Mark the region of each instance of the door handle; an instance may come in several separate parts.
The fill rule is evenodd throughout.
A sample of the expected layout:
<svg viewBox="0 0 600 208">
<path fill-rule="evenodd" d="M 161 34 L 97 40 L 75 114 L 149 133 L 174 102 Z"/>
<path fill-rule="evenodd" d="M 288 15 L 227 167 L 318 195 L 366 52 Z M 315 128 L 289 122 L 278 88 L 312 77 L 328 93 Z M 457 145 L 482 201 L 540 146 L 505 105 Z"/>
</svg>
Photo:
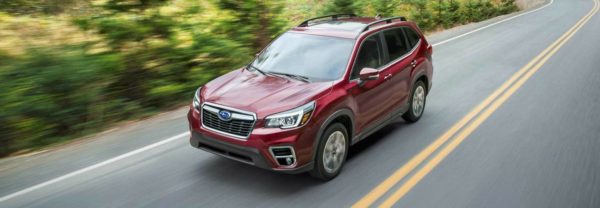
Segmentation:
<svg viewBox="0 0 600 208">
<path fill-rule="evenodd" d="M 384 78 L 384 80 L 386 80 L 392 77 L 392 74 L 387 74 Z"/>
<path fill-rule="evenodd" d="M 414 60 L 411 62 L 411 64 L 413 68 L 417 66 L 417 62 L 418 61 Z"/>
</svg>

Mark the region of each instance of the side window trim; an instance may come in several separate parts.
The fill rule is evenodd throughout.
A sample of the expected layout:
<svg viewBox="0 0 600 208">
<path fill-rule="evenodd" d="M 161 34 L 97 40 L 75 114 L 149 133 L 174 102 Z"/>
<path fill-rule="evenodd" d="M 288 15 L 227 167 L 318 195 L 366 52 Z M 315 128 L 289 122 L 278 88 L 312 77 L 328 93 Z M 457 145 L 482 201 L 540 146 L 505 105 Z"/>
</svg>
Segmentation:
<svg viewBox="0 0 600 208">
<path fill-rule="evenodd" d="M 378 40 L 377 42 L 378 46 L 379 61 L 381 65 L 375 70 L 381 71 L 384 67 L 383 62 L 384 64 L 384 52 L 383 47 L 387 48 L 383 42 L 382 33 L 382 31 L 379 31 L 369 35 L 362 40 L 355 56 L 350 58 L 354 58 L 354 60 L 350 69 L 350 72 L 349 81 L 358 80 L 358 78 L 352 78 L 352 75 L 357 62 L 357 57 L 360 53 L 366 40 L 374 36 L 377 36 Z"/>
<path fill-rule="evenodd" d="M 377 70 L 381 71 L 381 67 L 383 66 L 390 61 L 390 58 L 388 49 L 387 42 L 383 33 L 383 31 L 380 31 L 378 32 L 381 45 L 380 49 L 382 56 L 381 65 Z"/>
<path fill-rule="evenodd" d="M 385 64 L 381 65 L 387 67 L 391 62 L 395 62 L 399 59 L 410 53 L 411 49 L 409 46 L 410 45 L 406 34 L 404 30 L 405 26 L 400 26 L 400 27 L 384 29 L 385 30 L 380 31 L 382 44 L 384 48 L 384 53 L 386 58 L 385 60 Z M 402 33 L 404 37 L 403 38 L 403 39 L 405 43 L 405 49 L 407 52 L 401 56 L 395 59 L 390 59 L 387 41 L 384 34 L 385 31 L 394 30 L 399 29 Z"/>
<path fill-rule="evenodd" d="M 405 43 L 407 47 L 408 52 L 397 58 L 392 60 L 387 60 L 387 62 L 376 70 L 380 71 L 384 68 L 386 68 L 400 61 L 413 54 L 415 51 L 417 47 L 421 42 L 421 37 L 414 46 L 410 47 L 410 41 L 408 40 L 408 36 L 405 31 L 406 29 L 410 29 L 409 27 L 405 26 L 399 26 L 401 27 L 390 28 L 383 30 L 377 32 L 382 34 L 381 39 L 382 44 L 385 48 L 384 53 L 385 53 L 387 58 L 389 59 L 389 53 L 387 49 L 387 43 L 384 37 L 383 36 L 383 32 L 390 30 L 397 29 L 401 29 L 402 33 L 404 36 Z"/>
<path fill-rule="evenodd" d="M 409 51 L 403 55 L 393 60 L 389 60 L 389 53 L 387 50 L 387 43 L 383 35 L 384 31 L 396 29 L 401 29 L 404 35 L 404 39 L 407 46 L 411 45 L 408 39 L 408 35 L 405 30 L 410 29 L 408 26 L 399 26 L 401 27 L 388 28 L 369 35 L 362 40 L 355 56 L 358 56 L 363 45 L 365 40 L 375 35 L 379 35 L 379 42 L 378 40 L 379 48 L 380 60 L 382 65 L 375 70 L 381 71 L 386 68 L 404 59 L 413 54 L 421 43 L 421 39 L 419 36 L 419 39 L 414 46 L 408 48 Z M 356 59 L 354 59 L 350 73 L 349 81 L 353 81 L 359 78 L 352 78 L 352 74 L 357 61 L 356 57 L 352 57 Z M 383 64 L 384 59 L 387 63 Z"/>
<path fill-rule="evenodd" d="M 378 36 L 378 40 L 377 42 L 378 46 L 379 62 L 380 66 L 378 67 L 378 71 L 379 69 L 384 63 L 385 57 L 383 48 L 384 46 L 382 38 L 382 34 L 381 32 L 377 32 L 376 35 Z"/>
<path fill-rule="evenodd" d="M 402 28 L 401 26 L 402 33 L 404 36 L 404 38 L 406 46 L 406 50 L 410 52 L 414 46 L 412 46 L 408 38 L 408 35 L 406 31 L 409 28 L 404 26 Z"/>
<path fill-rule="evenodd" d="M 392 65 L 397 63 L 402 60 L 410 56 L 416 51 L 417 47 L 421 42 L 420 38 L 419 40 L 415 46 L 408 52 L 398 58 L 391 61 L 384 65 L 381 66 L 385 68 L 386 68 Z"/>
<path fill-rule="evenodd" d="M 419 41 L 418 41 L 412 46 L 410 47 L 416 47 L 414 46 L 418 45 L 421 40 L 421 37 L 418 32 L 414 31 L 415 30 L 409 27 L 403 27 L 403 30 L 406 36 L 407 42 L 407 44 L 408 42 L 410 46 L 411 44 L 411 43 L 408 37 L 408 33 L 410 33 L 407 31 L 412 31 L 414 34 L 418 36 Z"/>
</svg>

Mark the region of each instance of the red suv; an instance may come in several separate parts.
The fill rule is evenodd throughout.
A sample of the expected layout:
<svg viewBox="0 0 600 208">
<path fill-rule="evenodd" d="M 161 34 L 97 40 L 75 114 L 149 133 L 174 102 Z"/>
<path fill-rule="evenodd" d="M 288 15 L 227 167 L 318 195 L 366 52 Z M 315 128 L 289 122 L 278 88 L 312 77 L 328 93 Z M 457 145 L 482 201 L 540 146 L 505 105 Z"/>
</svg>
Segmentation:
<svg viewBox="0 0 600 208">
<path fill-rule="evenodd" d="M 432 70 L 432 48 L 416 25 L 402 17 L 382 19 L 343 14 L 326 16 L 307 20 L 276 38 L 247 66 L 214 79 L 197 90 L 188 114 L 191 135 L 190 142 L 192 146 L 231 159 L 270 170 L 291 173 L 309 172 L 315 177 L 328 180 L 338 175 L 345 161 L 349 147 L 401 116 L 408 122 L 417 122 L 423 113 L 427 94 L 431 90 Z"/>
</svg>

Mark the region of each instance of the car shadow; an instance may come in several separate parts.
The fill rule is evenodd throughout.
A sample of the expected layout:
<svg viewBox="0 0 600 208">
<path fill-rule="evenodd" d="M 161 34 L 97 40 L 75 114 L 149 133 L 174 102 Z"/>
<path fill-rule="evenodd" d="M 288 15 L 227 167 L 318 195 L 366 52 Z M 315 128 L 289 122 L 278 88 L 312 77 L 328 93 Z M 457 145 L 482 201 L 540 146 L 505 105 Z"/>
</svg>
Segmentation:
<svg viewBox="0 0 600 208">
<path fill-rule="evenodd" d="M 342 180 L 334 180 L 325 182 L 321 180 L 310 177 L 308 173 L 296 174 L 288 174 L 262 169 L 224 158 L 215 155 L 211 158 L 202 162 L 198 163 L 196 174 L 200 177 L 210 181 L 218 181 L 218 186 L 229 189 L 244 190 L 248 193 L 254 194 L 259 193 L 264 196 L 279 197 L 293 196 L 295 193 L 304 191 L 332 183 L 341 183 Z M 371 148 L 385 138 L 389 138 L 390 134 L 403 128 L 405 122 L 401 119 L 388 125 L 353 146 L 348 155 L 348 160 L 358 157 L 364 151 Z"/>
<path fill-rule="evenodd" d="M 233 188 L 237 190 L 245 190 L 248 192 L 254 192 L 275 197 L 285 197 L 307 188 L 320 186 L 325 182 L 310 177 L 307 173 L 297 174 L 289 174 L 281 173 L 259 168 L 224 158 L 215 155 L 214 157 L 201 163 L 198 163 L 197 174 L 201 177 L 213 181 L 218 181 L 219 185 L 224 187 Z"/>
<path fill-rule="evenodd" d="M 354 145 L 350 149 L 347 160 L 350 160 L 366 150 L 371 149 L 371 147 L 375 145 L 382 140 L 388 138 L 393 132 L 400 131 L 406 126 L 406 122 L 401 119 L 397 119 L 397 120 L 387 125 L 376 132 L 370 135 Z"/>
</svg>

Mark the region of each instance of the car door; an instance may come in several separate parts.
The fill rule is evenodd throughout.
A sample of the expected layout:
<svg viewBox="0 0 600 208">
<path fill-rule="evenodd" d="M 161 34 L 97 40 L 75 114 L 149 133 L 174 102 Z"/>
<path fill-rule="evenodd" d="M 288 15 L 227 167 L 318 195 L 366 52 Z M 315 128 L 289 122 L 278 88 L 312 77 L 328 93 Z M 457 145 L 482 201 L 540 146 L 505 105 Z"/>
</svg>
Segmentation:
<svg viewBox="0 0 600 208">
<path fill-rule="evenodd" d="M 399 27 L 382 31 L 384 44 L 384 51 L 387 55 L 388 59 L 383 67 L 386 72 L 383 76 L 386 77 L 392 86 L 393 94 L 390 98 L 394 110 L 398 110 L 407 102 L 410 89 L 410 81 L 412 66 L 412 59 L 411 48 L 402 27 Z"/>
<path fill-rule="evenodd" d="M 376 122 L 385 120 L 386 116 L 388 116 L 391 103 L 389 98 L 393 95 L 392 84 L 386 80 L 385 76 L 380 76 L 377 79 L 368 81 L 359 81 L 360 70 L 366 67 L 381 70 L 381 74 L 390 73 L 382 68 L 385 60 L 382 41 L 381 33 L 375 33 L 364 39 L 356 55 L 350 78 L 352 82 L 359 83 L 355 85 L 350 90 L 357 104 L 358 117 L 357 122 L 358 131 L 362 131 L 365 127 L 373 126 Z"/>
</svg>

